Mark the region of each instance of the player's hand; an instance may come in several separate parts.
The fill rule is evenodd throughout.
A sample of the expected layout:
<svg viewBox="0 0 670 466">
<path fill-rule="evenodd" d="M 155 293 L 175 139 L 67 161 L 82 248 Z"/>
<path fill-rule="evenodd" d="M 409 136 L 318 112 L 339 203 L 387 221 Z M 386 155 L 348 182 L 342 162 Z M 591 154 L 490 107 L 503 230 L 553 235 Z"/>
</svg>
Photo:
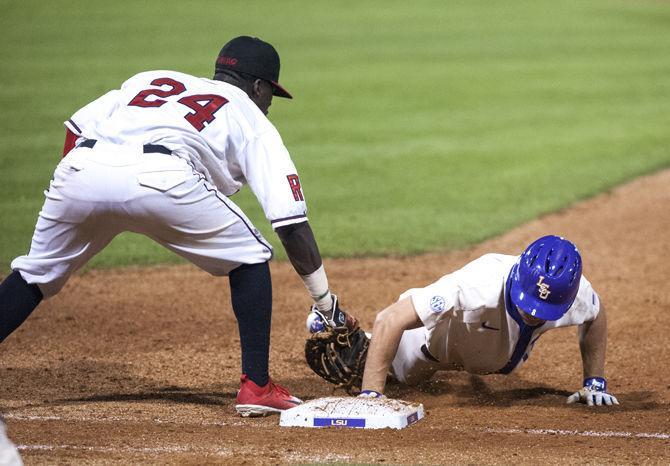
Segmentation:
<svg viewBox="0 0 670 466">
<path fill-rule="evenodd" d="M 620 405 L 616 397 L 606 391 L 606 379 L 599 377 L 592 377 L 584 380 L 583 388 L 569 396 L 567 400 L 567 404 L 578 402 L 585 403 L 589 406 L 614 405 Z"/>
<path fill-rule="evenodd" d="M 332 293 L 332 303 L 331 308 L 327 311 L 320 311 L 315 303 L 312 305 L 310 311 L 310 316 L 308 319 L 308 328 L 312 333 L 323 330 L 323 328 L 317 330 L 310 327 L 309 322 L 311 316 L 316 315 L 318 322 L 319 318 L 323 324 L 324 322 L 326 326 L 332 328 L 346 326 L 350 330 L 354 330 L 358 325 L 356 318 L 348 314 L 339 307 L 338 299 L 336 295 Z"/>
</svg>

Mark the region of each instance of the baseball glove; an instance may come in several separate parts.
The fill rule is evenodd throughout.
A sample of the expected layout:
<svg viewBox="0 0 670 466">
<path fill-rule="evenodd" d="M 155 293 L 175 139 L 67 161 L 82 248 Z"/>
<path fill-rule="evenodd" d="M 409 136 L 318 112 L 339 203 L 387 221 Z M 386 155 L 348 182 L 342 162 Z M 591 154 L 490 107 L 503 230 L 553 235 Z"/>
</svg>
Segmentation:
<svg viewBox="0 0 670 466">
<path fill-rule="evenodd" d="M 308 364 L 315 373 L 327 381 L 345 389 L 350 394 L 354 394 L 360 390 L 370 338 L 357 326 L 352 330 L 346 326 L 339 327 L 328 327 L 324 330 L 313 334 L 305 342 L 305 356 Z"/>
</svg>

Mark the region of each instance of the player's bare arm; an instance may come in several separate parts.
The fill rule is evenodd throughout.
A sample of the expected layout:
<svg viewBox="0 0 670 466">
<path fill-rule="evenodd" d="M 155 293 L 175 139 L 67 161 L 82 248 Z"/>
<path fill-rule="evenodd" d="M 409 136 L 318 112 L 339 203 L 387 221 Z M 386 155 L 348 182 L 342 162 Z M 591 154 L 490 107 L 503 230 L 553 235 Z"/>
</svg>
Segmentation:
<svg viewBox="0 0 670 466">
<path fill-rule="evenodd" d="M 579 342 L 583 366 L 583 378 L 596 377 L 604 377 L 604 369 L 606 356 L 607 334 L 607 319 L 604 307 L 601 305 L 597 318 L 592 321 L 584 323 L 578 327 L 578 332 Z"/>
<path fill-rule="evenodd" d="M 355 319 L 347 317 L 346 313 L 340 309 L 337 297 L 330 292 L 328 281 L 319 250 L 312 230 L 308 222 L 306 221 L 275 228 L 277 233 L 295 270 L 299 274 L 315 303 L 311 308 L 311 312 L 316 312 L 321 320 L 333 328 L 347 324 L 352 330 L 356 325 Z"/>
<path fill-rule="evenodd" d="M 604 370 L 606 355 L 607 333 L 607 318 L 605 310 L 601 303 L 600 309 L 596 318 L 579 326 L 578 332 L 581 355 L 582 359 L 584 380 L 582 389 L 572 394 L 566 402 L 570 403 L 581 402 L 590 406 L 597 405 L 619 405 L 618 399 L 607 391 L 607 382 L 604 376 Z"/>
<path fill-rule="evenodd" d="M 374 323 L 371 342 L 369 347 L 362 385 L 362 393 L 369 392 L 383 393 L 389 368 L 396 354 L 403 332 L 421 326 L 422 322 L 416 312 L 411 297 L 408 297 L 395 303 L 378 313 Z"/>
</svg>

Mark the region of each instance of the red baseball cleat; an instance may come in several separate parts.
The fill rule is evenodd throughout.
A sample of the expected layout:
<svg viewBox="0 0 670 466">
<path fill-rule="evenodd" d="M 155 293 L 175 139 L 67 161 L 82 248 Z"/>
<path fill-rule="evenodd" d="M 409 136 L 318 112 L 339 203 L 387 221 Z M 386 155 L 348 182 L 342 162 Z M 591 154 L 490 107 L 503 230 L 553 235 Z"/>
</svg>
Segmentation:
<svg viewBox="0 0 670 466">
<path fill-rule="evenodd" d="M 265 386 L 260 387 L 248 378 L 246 374 L 242 374 L 241 379 L 240 388 L 237 395 L 237 403 L 235 407 L 238 413 L 244 417 L 252 417 L 263 416 L 279 412 L 296 406 L 302 403 L 302 400 L 292 396 L 287 389 L 275 383 L 271 379 Z"/>
</svg>

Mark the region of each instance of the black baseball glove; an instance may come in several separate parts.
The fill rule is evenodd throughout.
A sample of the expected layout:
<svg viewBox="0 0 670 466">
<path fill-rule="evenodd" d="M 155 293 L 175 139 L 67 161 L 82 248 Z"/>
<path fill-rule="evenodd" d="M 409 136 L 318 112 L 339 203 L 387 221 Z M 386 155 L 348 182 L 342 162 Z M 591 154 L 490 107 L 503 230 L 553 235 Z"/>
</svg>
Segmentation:
<svg viewBox="0 0 670 466">
<path fill-rule="evenodd" d="M 360 390 L 367 352 L 370 341 L 365 332 L 356 325 L 351 328 L 347 326 L 333 327 L 326 327 L 323 331 L 312 334 L 305 342 L 305 356 L 308 364 L 315 373 L 327 381 L 345 389 L 350 394 L 354 394 Z"/>
</svg>

